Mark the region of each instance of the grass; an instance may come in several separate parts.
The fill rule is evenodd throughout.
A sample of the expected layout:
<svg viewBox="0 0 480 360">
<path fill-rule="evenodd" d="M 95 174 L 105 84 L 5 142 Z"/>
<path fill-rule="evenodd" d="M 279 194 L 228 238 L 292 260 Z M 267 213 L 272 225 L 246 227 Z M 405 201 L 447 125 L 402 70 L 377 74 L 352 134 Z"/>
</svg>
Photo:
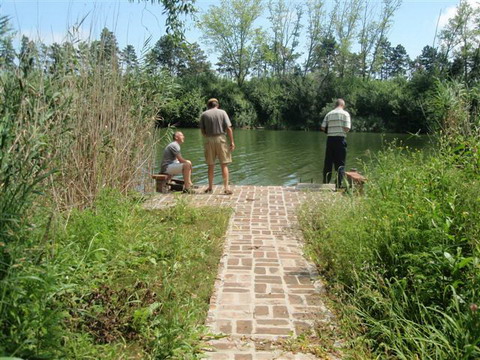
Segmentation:
<svg viewBox="0 0 480 360">
<path fill-rule="evenodd" d="M 338 307 L 349 332 L 355 334 L 350 344 L 353 359 L 363 348 L 364 358 L 407 359 L 477 359 L 480 355 L 480 314 L 478 310 L 480 282 L 480 196 L 480 162 L 478 137 L 468 137 L 446 142 L 439 146 L 436 153 L 428 155 L 406 149 L 393 148 L 379 155 L 367 171 L 369 181 L 363 197 L 337 197 L 330 202 L 308 205 L 304 208 L 300 217 L 310 254 L 328 280 L 332 289 L 345 304 Z"/>
<path fill-rule="evenodd" d="M 196 357 L 201 345 L 201 337 L 205 330 L 203 326 L 222 248 L 223 239 L 229 216 L 229 210 L 214 208 L 190 209 L 181 201 L 172 209 L 151 211 L 143 209 L 138 199 L 123 196 L 118 192 L 104 191 L 91 209 L 73 211 L 69 216 L 54 216 L 49 234 L 36 230 L 45 228 L 41 221 L 30 227 L 30 245 L 8 249 L 16 260 L 6 278 L 2 280 L 4 315 L 2 319 L 2 337 L 0 341 L 0 354 L 25 358 L 137 359 L 187 359 Z"/>
<path fill-rule="evenodd" d="M 1 66 L 0 81 L 0 355 L 37 359 L 80 358 L 84 359 L 153 358 L 187 358 L 195 356 L 219 256 L 223 236 L 229 213 L 218 209 L 190 209 L 180 203 L 170 211 L 147 211 L 141 208 L 141 199 L 125 195 L 134 189 L 148 191 L 154 166 L 154 147 L 168 131 L 155 136 L 155 122 L 161 118 L 160 113 L 171 100 L 176 86 L 171 75 L 138 67 L 130 72 L 122 69 L 117 55 L 104 38 L 88 43 L 77 39 L 47 47 L 25 40 L 21 57 Z M 0 22 L 5 25 L 1 37 L 15 36 L 8 26 L 8 18 L 0 16 Z"/>
</svg>

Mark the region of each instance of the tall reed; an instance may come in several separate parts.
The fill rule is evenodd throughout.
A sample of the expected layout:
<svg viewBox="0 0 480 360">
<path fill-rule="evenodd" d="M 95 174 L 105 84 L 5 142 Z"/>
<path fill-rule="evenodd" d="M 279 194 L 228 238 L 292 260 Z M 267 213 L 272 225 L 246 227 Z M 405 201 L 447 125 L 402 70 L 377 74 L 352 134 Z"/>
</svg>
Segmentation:
<svg viewBox="0 0 480 360">
<path fill-rule="evenodd" d="M 58 90 L 69 97 L 69 106 L 62 119 L 57 124 L 55 155 L 55 163 L 59 171 L 51 180 L 51 187 L 56 203 L 65 206 L 83 206 L 91 204 L 100 190 L 106 187 L 118 189 L 123 192 L 146 185 L 147 176 L 153 169 L 155 117 L 161 106 L 168 100 L 170 83 L 168 78 L 161 75 L 155 75 L 155 82 L 144 74 L 139 73 L 134 76 L 123 74 L 116 64 L 114 57 L 110 62 L 93 64 L 88 60 L 79 62 L 75 73 L 67 74 L 53 81 Z"/>
</svg>

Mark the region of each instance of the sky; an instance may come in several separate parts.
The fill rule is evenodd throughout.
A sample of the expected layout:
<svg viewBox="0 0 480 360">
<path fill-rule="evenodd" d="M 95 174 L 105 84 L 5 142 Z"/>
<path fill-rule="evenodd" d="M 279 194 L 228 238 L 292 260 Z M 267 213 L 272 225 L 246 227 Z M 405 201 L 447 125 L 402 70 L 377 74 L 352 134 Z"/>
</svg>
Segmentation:
<svg viewBox="0 0 480 360">
<path fill-rule="evenodd" d="M 149 1 L 107 0 L 82 1 L 78 0 L 0 0 L 0 14 L 10 17 L 11 25 L 17 33 L 17 44 L 22 35 L 50 44 L 54 42 L 60 42 L 71 37 L 81 40 L 96 40 L 105 26 L 115 33 L 121 50 L 129 43 L 134 46 L 139 56 L 155 43 L 165 32 L 165 18 L 162 14 L 162 7 Z M 403 0 L 401 7 L 395 14 L 394 23 L 389 34 L 389 39 L 393 46 L 403 44 L 411 58 L 418 56 L 424 46 L 434 44 L 437 24 L 440 30 L 454 13 L 459 1 L 443 0 Z M 200 43 L 212 61 L 215 57 L 212 50 L 202 44 L 201 33 L 194 25 L 194 21 L 188 20 L 186 31 L 187 41 Z M 212 5 L 219 3 L 213 0 L 197 0 L 196 4 L 200 14 L 204 12 Z M 260 26 L 269 27 L 265 16 L 258 21 Z M 478 6 L 477 0 L 468 0 L 473 6 Z M 332 6 L 333 0 L 325 0 L 328 6 Z M 306 0 L 290 0 L 295 4 Z M 373 0 L 372 3 L 380 4 L 380 0 Z"/>
</svg>

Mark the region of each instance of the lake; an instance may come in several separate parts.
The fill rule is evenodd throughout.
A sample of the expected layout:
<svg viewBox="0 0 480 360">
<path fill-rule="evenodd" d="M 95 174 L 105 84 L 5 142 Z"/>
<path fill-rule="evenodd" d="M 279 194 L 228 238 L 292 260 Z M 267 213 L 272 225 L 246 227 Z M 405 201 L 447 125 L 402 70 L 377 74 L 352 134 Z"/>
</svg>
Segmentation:
<svg viewBox="0 0 480 360">
<path fill-rule="evenodd" d="M 321 183 L 326 141 L 326 134 L 315 131 L 290 131 L 258 130 L 234 130 L 236 148 L 233 154 L 233 163 L 229 166 L 231 183 L 235 185 L 294 185 L 300 182 L 308 182 Z M 426 136 L 416 136 L 401 134 L 349 133 L 347 139 L 347 158 L 346 169 L 355 168 L 361 171 L 363 161 L 367 162 L 380 150 L 397 139 L 403 144 L 413 148 L 422 149 L 428 145 L 430 139 Z M 204 161 L 202 136 L 199 129 L 179 129 L 185 134 L 185 142 L 182 146 L 182 155 L 193 163 L 193 179 L 196 184 L 207 184 L 207 166 Z M 220 166 L 215 167 L 215 184 L 221 184 Z M 157 149 L 157 164 L 160 164 L 165 142 Z"/>
</svg>

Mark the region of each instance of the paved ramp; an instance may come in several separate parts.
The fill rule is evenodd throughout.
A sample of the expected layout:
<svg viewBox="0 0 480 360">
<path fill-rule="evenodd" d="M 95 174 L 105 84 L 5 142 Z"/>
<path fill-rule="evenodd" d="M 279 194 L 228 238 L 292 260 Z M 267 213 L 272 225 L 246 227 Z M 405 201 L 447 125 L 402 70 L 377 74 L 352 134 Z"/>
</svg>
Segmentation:
<svg viewBox="0 0 480 360">
<path fill-rule="evenodd" d="M 292 187 L 270 186 L 233 186 L 234 194 L 230 196 L 222 195 L 222 187 L 216 187 L 213 194 L 179 195 L 195 206 L 226 206 L 234 209 L 226 235 L 226 240 L 224 249 L 206 323 L 213 333 L 226 335 L 224 337 L 210 341 L 211 351 L 206 352 L 207 359 L 244 360 L 291 359 L 304 360 L 317 358 L 310 354 L 298 354 L 289 353 L 277 343 L 279 339 L 302 334 L 311 330 L 316 321 L 328 322 L 332 320 L 331 314 L 323 303 L 319 293 L 321 289 L 314 266 L 304 258 L 302 250 L 302 236 L 297 224 L 296 209 L 300 203 L 331 195 L 324 192 L 311 192 L 299 191 Z M 150 203 L 150 207 L 162 207 L 174 204 L 176 196 L 172 194 L 156 196 Z"/>
</svg>

